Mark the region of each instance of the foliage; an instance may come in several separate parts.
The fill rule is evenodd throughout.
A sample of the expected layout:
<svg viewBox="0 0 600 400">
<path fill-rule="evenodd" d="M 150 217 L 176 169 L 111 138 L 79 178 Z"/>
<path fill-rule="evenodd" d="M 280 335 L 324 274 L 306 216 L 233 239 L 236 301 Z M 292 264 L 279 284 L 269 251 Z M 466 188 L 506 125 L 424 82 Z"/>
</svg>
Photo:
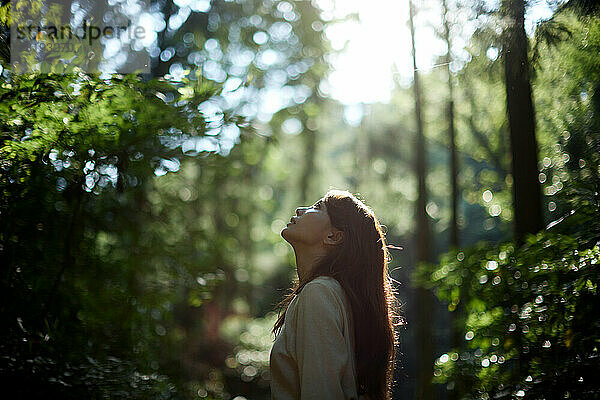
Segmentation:
<svg viewBox="0 0 600 400">
<path fill-rule="evenodd" d="M 598 352 L 597 330 L 600 325 L 600 271 L 598 267 L 600 260 L 600 226 L 598 218 L 600 209 L 586 205 L 549 231 L 531 237 L 521 249 L 511 242 L 496 244 L 481 243 L 465 251 L 455 250 L 443 255 L 439 265 L 431 269 L 421 268 L 419 279 L 424 285 L 435 290 L 438 297 L 446 303 L 451 312 L 461 307 L 465 314 L 463 347 L 444 354 L 437 359 L 434 374 L 438 383 L 462 384 L 468 391 L 466 398 L 505 398 L 522 397 L 543 399 L 550 393 L 565 398 L 595 398 L 597 387 L 595 378 L 600 370 L 597 362 Z M 576 233 L 569 232 L 574 226 L 579 227 Z"/>
<path fill-rule="evenodd" d="M 441 256 L 439 265 L 423 265 L 417 270 L 416 281 L 421 285 L 432 289 L 454 315 L 455 324 L 463 339 L 461 347 L 446 350 L 435 362 L 435 382 L 445 384 L 464 398 L 546 398 L 550 395 L 565 398 L 597 398 L 598 348 L 597 332 L 600 322 L 598 285 L 600 278 L 598 267 L 600 235 L 598 189 L 598 145 L 597 136 L 598 116 L 597 41 L 600 35 L 598 18 L 577 19 L 568 12 L 554 16 L 553 22 L 569 35 L 558 35 L 538 41 L 535 51 L 536 62 L 535 91 L 541 157 L 538 178 L 543 185 L 548 216 L 558 219 L 520 248 L 511 241 L 499 243 L 481 243 L 465 249 L 456 249 Z M 461 73 L 462 87 L 473 84 L 478 78 L 468 75 L 479 63 L 475 57 Z M 502 183 L 495 175 L 488 184 Z M 487 86 L 494 81 L 487 77 L 481 82 Z"/>
<path fill-rule="evenodd" d="M 271 331 L 276 320 L 276 313 L 270 312 L 265 317 L 249 319 L 237 316 L 232 316 L 225 320 L 221 328 L 224 336 L 234 345 L 233 352 L 225 361 L 227 367 L 226 374 L 229 373 L 235 376 L 241 376 L 244 382 L 250 382 L 254 380 L 256 385 L 260 388 L 268 388 L 270 382 L 269 359 L 270 351 L 273 341 Z"/>
<path fill-rule="evenodd" d="M 387 226 L 390 242 L 408 250 L 393 256 L 393 277 L 409 283 L 398 263 L 410 265 L 414 182 L 412 174 L 412 91 L 405 83 L 396 89 L 390 104 L 345 106 L 324 97 L 328 47 L 324 31 L 330 23 L 312 1 L 229 1 L 215 0 L 205 13 L 170 1 L 161 2 L 167 28 L 160 36 L 152 73 L 165 77 L 147 82 L 131 76 L 102 79 L 84 74 L 13 76 L 4 71 L 0 95 L 0 256 L 7 266 L 0 274 L 0 375 L 5 388 L 21 395 L 73 398 L 268 398 L 268 355 L 274 306 L 295 274 L 291 250 L 278 233 L 299 201 L 314 199 L 331 186 L 359 191 Z M 540 398 L 559 388 L 574 398 L 593 397 L 598 321 L 597 225 L 600 106 L 598 55 L 600 28 L 597 18 L 577 18 L 565 12 L 539 31 L 534 85 L 540 152 L 539 176 L 549 221 L 566 216 L 519 249 L 510 242 L 483 244 L 446 254 L 438 266 L 421 268 L 420 282 L 435 291 L 453 313 L 465 339 L 461 348 L 443 350 L 435 367 L 437 379 L 477 398 L 521 396 Z M 454 64 L 456 120 L 461 167 L 461 241 L 467 246 L 479 240 L 506 238 L 513 221 L 504 92 L 499 54 L 502 25 L 485 3 L 458 2 L 453 30 L 457 42 Z M 428 140 L 430 202 L 427 206 L 437 241 L 431 252 L 445 251 L 449 212 L 445 103 L 448 88 L 443 68 L 423 74 L 425 129 Z M 411 323 L 412 291 L 407 285 L 400 288 L 409 324 L 403 334 L 400 361 L 409 375 L 417 362 Z M 448 329 L 436 310 L 433 342 L 447 343 Z M 403 391 L 411 386 L 410 376 L 400 378 Z M 240 116 L 254 119 L 249 126 Z"/>
<path fill-rule="evenodd" d="M 540 137 L 541 151 L 545 155 L 540 166 L 540 179 L 544 181 L 544 192 L 548 198 L 549 209 L 556 210 L 553 215 L 561 215 L 572 209 L 574 204 L 580 204 L 584 202 L 597 203 L 599 190 L 600 140 L 596 133 L 600 127 L 600 71 L 597 51 L 600 46 L 600 18 L 578 18 L 568 12 L 556 16 L 553 21 L 562 24 L 569 29 L 571 39 L 559 43 L 554 46 L 540 45 L 541 58 L 537 73 L 536 107 L 541 110 L 538 124 L 542 133 Z M 563 188 L 567 193 L 563 196 L 556 196 Z"/>
<path fill-rule="evenodd" d="M 109 80 L 80 74 L 76 76 L 14 76 L 0 88 L 0 126 L 2 131 L 1 226 L 0 236 L 2 256 L 8 267 L 2 271 L 2 362 L 0 366 L 4 383 L 14 393 L 33 395 L 37 393 L 66 398 L 122 398 L 172 397 L 177 391 L 175 382 L 157 371 L 161 353 L 175 345 L 163 327 L 173 317 L 169 312 L 177 299 L 174 293 L 150 284 L 161 280 L 163 272 L 141 261 L 158 250 L 152 240 L 144 241 L 145 225 L 154 221 L 144 195 L 157 174 L 177 169 L 183 154 L 177 145 L 190 136 L 203 137 L 208 128 L 203 116 L 192 111 L 217 93 L 216 88 L 181 85 L 177 87 L 163 81 L 143 82 L 134 77 L 115 77 Z M 228 115 L 224 115 L 221 124 L 236 122 Z"/>
<path fill-rule="evenodd" d="M 326 47 L 320 10 L 310 2 L 211 2 L 209 11 L 189 13 L 191 8 L 164 1 L 166 26 L 153 67 L 154 80 L 118 75 L 105 79 L 84 74 L 12 76 L 5 69 L 0 94 L 1 161 L 0 252 L 8 265 L 0 280 L 2 321 L 0 374 L 7 389 L 21 395 L 71 398 L 230 398 L 232 393 L 251 394 L 253 398 L 269 396 L 264 358 L 270 320 L 266 319 L 257 339 L 262 343 L 260 364 L 228 366 L 227 360 L 244 351 L 248 344 L 221 332 L 220 326 L 230 319 L 241 319 L 256 334 L 251 316 L 263 316 L 278 301 L 276 289 L 289 284 L 290 271 L 278 267 L 288 250 L 280 241 L 274 216 L 296 201 L 283 184 L 293 173 L 280 156 L 290 151 L 271 151 L 280 136 L 282 118 L 288 113 L 304 115 L 305 102 L 315 114 L 312 99 L 328 67 L 323 57 Z M 263 126 L 258 136 L 244 119 L 257 117 L 260 103 L 276 89 L 289 95 L 278 109 L 284 109 L 269 127 Z M 262 110 L 263 123 L 277 110 Z M 257 292 L 256 287 L 267 284 L 272 290 Z"/>
</svg>

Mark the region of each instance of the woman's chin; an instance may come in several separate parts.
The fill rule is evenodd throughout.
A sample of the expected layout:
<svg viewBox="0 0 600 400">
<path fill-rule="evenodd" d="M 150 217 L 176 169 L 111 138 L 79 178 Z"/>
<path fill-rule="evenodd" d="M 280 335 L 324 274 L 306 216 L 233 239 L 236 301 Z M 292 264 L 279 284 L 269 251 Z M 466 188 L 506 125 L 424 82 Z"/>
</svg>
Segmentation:
<svg viewBox="0 0 600 400">
<path fill-rule="evenodd" d="M 288 225 L 281 230 L 280 234 L 284 240 L 291 243 L 290 240 L 291 239 L 290 234 L 290 226 Z"/>
</svg>

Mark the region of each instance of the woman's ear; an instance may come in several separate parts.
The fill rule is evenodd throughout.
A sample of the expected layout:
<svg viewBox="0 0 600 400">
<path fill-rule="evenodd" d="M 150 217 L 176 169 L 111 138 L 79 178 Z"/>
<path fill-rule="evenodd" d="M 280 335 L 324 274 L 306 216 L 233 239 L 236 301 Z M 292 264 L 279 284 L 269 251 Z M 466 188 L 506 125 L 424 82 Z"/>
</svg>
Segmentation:
<svg viewBox="0 0 600 400">
<path fill-rule="evenodd" d="M 335 228 L 332 228 L 332 229 L 327 235 L 324 240 L 324 243 L 328 245 L 337 245 L 343 242 L 344 236 L 344 232 Z"/>
</svg>

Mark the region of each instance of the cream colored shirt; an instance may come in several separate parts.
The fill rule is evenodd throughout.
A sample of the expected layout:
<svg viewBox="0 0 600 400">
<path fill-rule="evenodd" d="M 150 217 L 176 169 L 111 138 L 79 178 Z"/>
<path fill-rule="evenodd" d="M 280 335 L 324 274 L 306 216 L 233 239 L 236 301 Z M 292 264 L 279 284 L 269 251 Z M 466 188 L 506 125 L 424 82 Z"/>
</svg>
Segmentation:
<svg viewBox="0 0 600 400">
<path fill-rule="evenodd" d="M 354 337 L 350 307 L 342 287 L 335 278 L 320 276 L 306 284 L 300 293 L 294 297 L 289 305 L 282 328 L 275 340 L 270 353 L 271 387 L 271 399 L 276 400 L 285 400 L 292 399 L 309 400 L 326 399 L 330 400 L 357 399 L 354 347 Z"/>
</svg>

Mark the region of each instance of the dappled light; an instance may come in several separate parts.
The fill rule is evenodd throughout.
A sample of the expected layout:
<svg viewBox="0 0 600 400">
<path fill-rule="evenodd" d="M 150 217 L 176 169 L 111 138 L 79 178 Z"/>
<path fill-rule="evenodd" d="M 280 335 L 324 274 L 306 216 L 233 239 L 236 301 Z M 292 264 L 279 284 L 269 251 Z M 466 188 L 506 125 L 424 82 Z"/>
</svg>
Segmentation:
<svg viewBox="0 0 600 400">
<path fill-rule="evenodd" d="M 349 190 L 376 212 L 386 236 L 390 277 L 399 303 L 395 371 L 389 399 L 590 399 L 598 397 L 600 302 L 600 7 L 589 1 L 337 0 L 198 0 L 65 2 L 13 0 L 0 6 L 0 256 L 4 266 L 0 280 L 0 372 L 7 392 L 19 398 L 271 399 L 270 355 L 281 302 L 298 279 L 294 249 L 281 236 L 299 207 L 312 205 L 331 188 Z"/>
</svg>

